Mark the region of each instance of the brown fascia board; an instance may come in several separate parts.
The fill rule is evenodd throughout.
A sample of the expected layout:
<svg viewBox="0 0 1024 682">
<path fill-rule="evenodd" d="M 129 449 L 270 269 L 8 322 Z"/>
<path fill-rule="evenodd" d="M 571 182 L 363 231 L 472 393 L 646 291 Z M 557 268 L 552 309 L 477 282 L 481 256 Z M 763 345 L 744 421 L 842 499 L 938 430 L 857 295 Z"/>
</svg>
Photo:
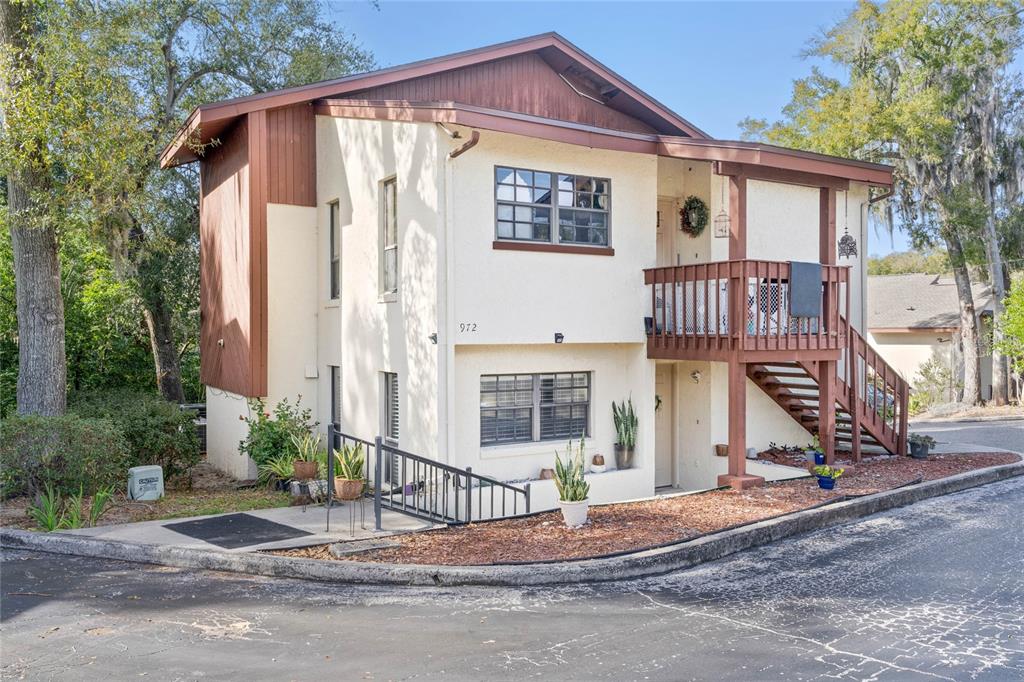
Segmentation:
<svg viewBox="0 0 1024 682">
<path fill-rule="evenodd" d="M 388 68 L 290 88 L 246 96 L 199 106 L 192 114 L 161 154 L 161 165 L 165 167 L 196 160 L 195 155 L 183 147 L 185 138 L 199 127 L 227 118 L 239 116 L 255 110 L 275 108 L 366 89 L 519 54 L 549 48 L 555 48 L 586 68 L 597 73 L 615 87 L 630 96 L 672 126 L 695 138 L 709 138 L 707 134 L 609 69 L 558 34 L 551 32 L 498 44 Z"/>
<path fill-rule="evenodd" d="M 823 175 L 875 185 L 889 186 L 892 182 L 892 168 L 888 166 L 766 145 L 760 143 L 704 140 L 649 134 L 625 132 L 454 102 L 418 102 L 371 100 L 327 99 L 313 103 L 317 115 L 356 118 L 449 123 L 591 147 L 696 160 L 730 162 L 755 166 L 762 166 Z"/>
</svg>

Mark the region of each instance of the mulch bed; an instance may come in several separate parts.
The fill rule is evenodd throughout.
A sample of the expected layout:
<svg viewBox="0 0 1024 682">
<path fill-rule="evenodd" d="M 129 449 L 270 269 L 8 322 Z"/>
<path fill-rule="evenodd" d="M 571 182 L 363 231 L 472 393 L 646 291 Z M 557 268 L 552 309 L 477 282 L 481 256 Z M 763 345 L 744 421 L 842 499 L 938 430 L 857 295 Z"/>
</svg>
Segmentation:
<svg viewBox="0 0 1024 682">
<path fill-rule="evenodd" d="M 800 479 L 773 483 L 747 491 L 720 490 L 700 494 L 658 498 L 647 501 L 591 507 L 589 524 L 579 529 L 565 528 L 558 510 L 527 517 L 415 533 L 392 538 L 401 546 L 376 550 L 336 559 L 325 545 L 272 552 L 284 556 L 333 560 L 446 565 L 473 565 L 579 559 L 636 550 L 691 538 L 703 534 L 800 510 L 847 495 L 871 494 L 922 480 L 933 480 L 975 469 L 1017 462 L 1018 456 L 1010 453 L 935 455 L 926 460 L 891 457 L 872 458 L 857 465 L 848 464 L 834 491 L 821 490 L 814 479 Z"/>
</svg>

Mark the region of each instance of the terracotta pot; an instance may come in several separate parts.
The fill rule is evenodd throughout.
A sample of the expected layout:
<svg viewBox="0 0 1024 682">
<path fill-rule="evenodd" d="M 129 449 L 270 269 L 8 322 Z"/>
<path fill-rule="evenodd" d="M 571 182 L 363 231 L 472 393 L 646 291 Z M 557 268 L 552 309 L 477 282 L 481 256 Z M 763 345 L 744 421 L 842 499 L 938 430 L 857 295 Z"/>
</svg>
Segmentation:
<svg viewBox="0 0 1024 682">
<path fill-rule="evenodd" d="M 554 469 L 548 468 L 542 468 L 539 476 L 540 480 L 553 480 L 555 473 Z"/>
<path fill-rule="evenodd" d="M 364 485 L 364 481 L 360 479 L 352 480 L 354 479 L 335 478 L 334 483 L 335 493 L 337 498 L 344 501 L 348 501 L 357 500 L 362 494 Z"/>
<path fill-rule="evenodd" d="M 294 480 L 308 480 L 316 478 L 318 473 L 318 466 L 316 462 L 310 462 L 298 460 L 293 461 L 293 476 Z"/>
<path fill-rule="evenodd" d="M 715 444 L 715 454 L 720 457 L 727 457 L 729 453 L 727 444 Z"/>
<path fill-rule="evenodd" d="M 594 465 L 601 466 L 605 464 L 605 460 L 603 455 L 597 454 L 593 456 L 592 463 Z"/>
<path fill-rule="evenodd" d="M 632 467 L 635 450 L 633 447 L 626 447 L 620 444 L 615 444 L 614 449 L 616 461 L 616 465 L 618 469 L 628 469 Z"/>
<path fill-rule="evenodd" d="M 559 501 L 559 506 L 565 523 L 567 527 L 572 528 L 583 526 L 587 521 L 589 506 L 589 499 L 576 502 L 569 502 Z"/>
</svg>

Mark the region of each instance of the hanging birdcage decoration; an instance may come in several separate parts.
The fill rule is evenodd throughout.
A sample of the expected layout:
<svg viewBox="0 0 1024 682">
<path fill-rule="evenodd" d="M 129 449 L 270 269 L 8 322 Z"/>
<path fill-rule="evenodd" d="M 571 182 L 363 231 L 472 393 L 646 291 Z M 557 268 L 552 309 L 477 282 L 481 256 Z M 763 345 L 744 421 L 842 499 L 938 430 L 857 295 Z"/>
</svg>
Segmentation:
<svg viewBox="0 0 1024 682">
<path fill-rule="evenodd" d="M 848 192 L 844 192 L 844 214 L 844 234 L 840 239 L 838 243 L 838 254 L 840 258 L 853 258 L 857 256 L 857 243 L 854 237 L 849 234 L 848 227 Z"/>
<path fill-rule="evenodd" d="M 720 210 L 714 219 L 713 223 L 714 235 L 717 238 L 726 238 L 730 236 L 731 226 L 730 218 L 728 214 L 725 210 L 725 204 L 724 193 L 725 181 L 723 178 L 720 183 L 721 190 L 720 205 Z"/>
</svg>

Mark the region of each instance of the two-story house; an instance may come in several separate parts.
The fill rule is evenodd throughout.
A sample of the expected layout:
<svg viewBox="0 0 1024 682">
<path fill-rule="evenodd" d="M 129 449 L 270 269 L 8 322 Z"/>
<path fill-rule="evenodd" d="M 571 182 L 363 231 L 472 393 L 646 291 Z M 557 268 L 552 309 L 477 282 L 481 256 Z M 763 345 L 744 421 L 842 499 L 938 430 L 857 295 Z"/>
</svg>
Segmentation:
<svg viewBox="0 0 1024 682">
<path fill-rule="evenodd" d="M 237 453 L 249 397 L 302 399 L 320 422 L 367 439 L 380 435 L 404 450 L 504 480 L 535 479 L 569 438 L 586 434 L 589 453 L 603 453 L 614 470 L 612 402 L 631 398 L 640 417 L 634 466 L 591 476 L 595 502 L 645 497 L 661 487 L 753 486 L 781 470 L 744 459 L 748 447 L 806 443 L 818 432 L 830 458 L 837 443 L 858 455 L 861 442 L 903 452 L 906 386 L 863 342 L 866 216 L 873 189 L 892 186 L 890 167 L 759 144 L 716 140 L 558 35 L 546 34 L 398 67 L 200 106 L 161 156 L 163 165 L 201 164 L 202 381 L 207 387 L 209 459 L 235 476 L 252 476 L 252 464 Z M 862 246 L 855 256 L 838 261 L 837 243 L 847 233 Z M 682 208 L 692 196 L 707 209 L 704 230 Z M 718 444 L 728 444 L 729 457 L 714 456 Z M 802 295 L 803 316 L 789 314 Z"/>
</svg>

